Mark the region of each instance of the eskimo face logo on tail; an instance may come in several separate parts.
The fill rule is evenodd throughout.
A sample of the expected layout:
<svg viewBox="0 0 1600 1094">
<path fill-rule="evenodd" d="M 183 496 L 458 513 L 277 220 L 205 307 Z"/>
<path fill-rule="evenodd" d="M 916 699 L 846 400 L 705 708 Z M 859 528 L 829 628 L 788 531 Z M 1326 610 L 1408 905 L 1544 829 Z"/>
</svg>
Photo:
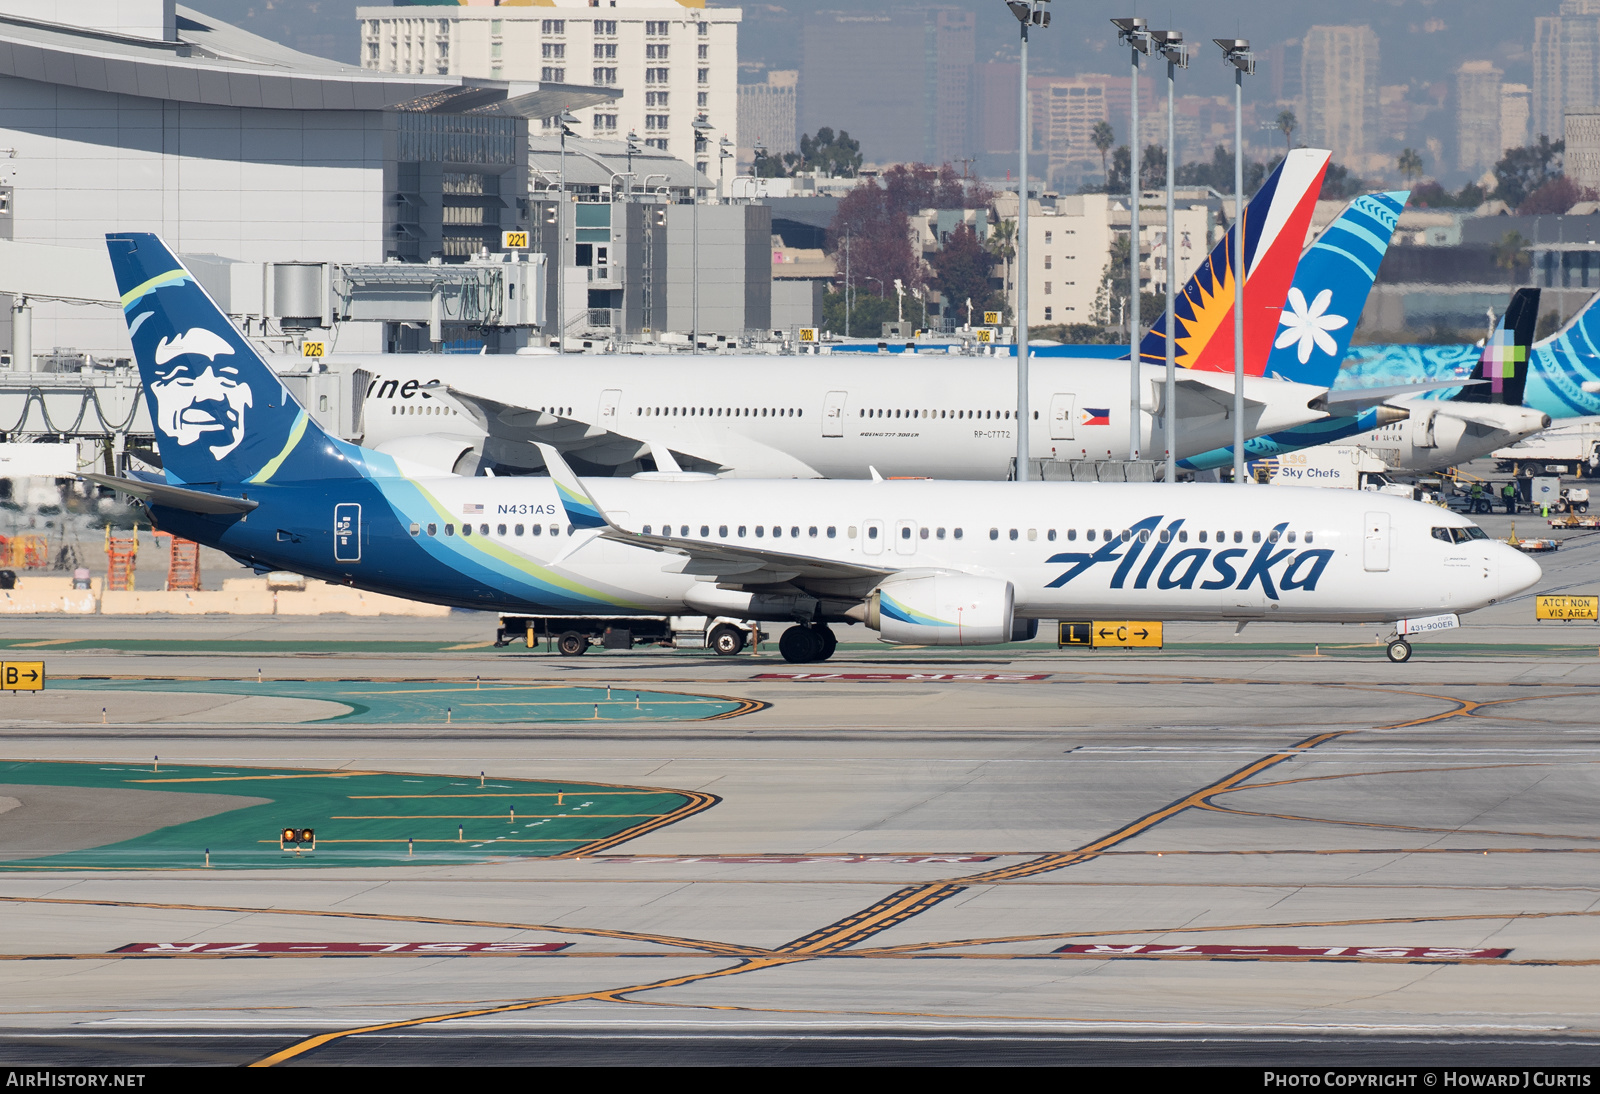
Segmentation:
<svg viewBox="0 0 1600 1094">
<path fill-rule="evenodd" d="M 1131 577 L 1133 589 L 1147 589 L 1153 580 L 1160 590 L 1200 588 L 1211 592 L 1226 589 L 1248 590 L 1258 585 L 1268 600 L 1280 600 L 1280 591 L 1300 590 L 1313 592 L 1335 552 L 1291 545 L 1286 534 L 1288 523 L 1278 523 L 1259 545 L 1223 547 L 1219 533 L 1218 547 L 1184 546 L 1178 536 L 1185 519 L 1173 519 L 1157 534 L 1163 516 L 1150 516 L 1136 523 L 1123 534 L 1128 538 L 1111 538 L 1095 550 L 1055 554 L 1046 561 L 1051 564 L 1070 564 L 1070 568 L 1045 586 L 1058 589 L 1102 563 L 1119 563 L 1108 585 L 1113 589 L 1123 589 Z M 1149 547 L 1142 568 L 1137 565 Z"/>
<path fill-rule="evenodd" d="M 149 388 L 157 406 L 157 428 L 182 447 L 205 441 L 214 458 L 221 460 L 234 450 L 245 437 L 245 411 L 253 405 L 252 389 L 240 377 L 240 369 L 229 363 L 217 364 L 216 358 L 234 356 L 234 350 L 220 335 L 203 328 L 193 328 L 170 339 L 162 338 L 154 350 L 155 377 Z"/>
</svg>

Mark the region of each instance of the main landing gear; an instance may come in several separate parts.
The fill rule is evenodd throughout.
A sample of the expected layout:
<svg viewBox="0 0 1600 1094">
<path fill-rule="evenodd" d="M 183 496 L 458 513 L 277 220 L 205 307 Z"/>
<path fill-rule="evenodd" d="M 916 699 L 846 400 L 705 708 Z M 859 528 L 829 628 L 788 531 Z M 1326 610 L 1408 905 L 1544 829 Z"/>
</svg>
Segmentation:
<svg viewBox="0 0 1600 1094">
<path fill-rule="evenodd" d="M 779 640 L 779 650 L 784 659 L 791 663 L 807 663 L 827 660 L 834 654 L 838 642 L 830 628 L 823 624 L 795 625 L 784 631 Z"/>
<path fill-rule="evenodd" d="M 1394 663 L 1403 663 L 1409 660 L 1412 653 L 1412 646 L 1403 638 L 1395 637 L 1389 642 L 1386 649 L 1386 654 L 1389 660 Z"/>
</svg>

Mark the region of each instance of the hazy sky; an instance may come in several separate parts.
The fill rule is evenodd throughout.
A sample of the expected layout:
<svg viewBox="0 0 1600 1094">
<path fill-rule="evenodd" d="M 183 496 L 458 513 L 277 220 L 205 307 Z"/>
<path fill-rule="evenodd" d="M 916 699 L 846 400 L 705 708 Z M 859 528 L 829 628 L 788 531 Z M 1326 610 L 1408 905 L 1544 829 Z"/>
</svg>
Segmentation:
<svg viewBox="0 0 1600 1094">
<path fill-rule="evenodd" d="M 1054 27 L 1035 35 L 1030 55 L 1039 72 L 1122 71 L 1127 62 L 1108 19 L 1140 13 L 1155 26 L 1175 27 L 1208 47 L 1180 79 L 1189 93 L 1225 93 L 1231 81 L 1208 39 L 1237 34 L 1263 46 L 1297 37 L 1315 22 L 1368 23 L 1380 36 L 1385 83 L 1445 81 L 1462 60 L 1492 58 L 1513 82 L 1530 82 L 1533 17 L 1557 12 L 1560 0 L 1349 0 L 1333 6 L 1321 0 L 1189 0 L 1141 5 L 1114 0 L 1053 0 Z M 192 7 L 298 48 L 354 63 L 357 55 L 356 0 L 188 0 Z M 778 2 L 737 3 L 711 0 L 713 6 L 745 9 L 740 58 L 782 68 L 798 65 L 798 30 L 807 13 L 825 10 L 881 10 L 895 0 L 782 0 Z M 981 14 L 979 59 L 1015 53 L 1018 27 L 1001 0 L 949 0 L 944 6 L 965 8 Z"/>
</svg>

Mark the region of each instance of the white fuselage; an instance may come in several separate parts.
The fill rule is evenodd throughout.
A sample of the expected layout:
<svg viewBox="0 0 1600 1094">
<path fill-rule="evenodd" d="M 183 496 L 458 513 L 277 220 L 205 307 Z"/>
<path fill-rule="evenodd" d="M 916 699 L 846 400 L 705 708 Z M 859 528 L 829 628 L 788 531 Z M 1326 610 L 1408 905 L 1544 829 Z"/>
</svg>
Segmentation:
<svg viewBox="0 0 1600 1094">
<path fill-rule="evenodd" d="M 947 572 L 999 579 L 1014 585 L 1017 617 L 1210 620 L 1373 621 L 1474 610 L 1529 587 L 1541 574 L 1537 564 L 1502 542 L 1467 537 L 1477 529 L 1457 514 L 1395 497 L 1293 488 L 1270 490 L 1211 485 L 899 482 L 588 479 L 592 499 L 623 530 L 705 545 L 725 545 L 893 571 Z M 784 618 L 752 606 L 750 590 L 783 591 L 762 582 L 684 574 L 685 556 L 572 530 L 550 479 L 521 477 L 419 479 L 416 511 L 395 510 L 428 552 L 462 571 L 486 567 L 498 574 L 508 599 L 525 606 L 555 593 L 568 598 L 552 608 Z M 862 599 L 881 577 L 799 581 L 790 587 L 842 604 Z M 375 557 L 347 571 L 357 585 L 375 578 Z M 430 600 L 428 589 L 413 587 L 405 595 Z"/>
<path fill-rule="evenodd" d="M 1550 425 L 1550 416 L 1530 408 L 1497 404 L 1417 399 L 1395 400 L 1393 404 L 1408 409 L 1411 417 L 1338 442 L 1342 446 L 1359 446 L 1381 459 L 1390 469 L 1416 471 L 1440 470 L 1476 459 L 1542 431 Z"/>
<path fill-rule="evenodd" d="M 363 444 L 394 454 L 428 460 L 412 439 L 423 436 L 481 439 L 485 430 L 443 392 L 422 390 L 431 381 L 534 413 L 508 427 L 497 421 L 483 447 L 490 462 L 533 469 L 543 464 L 531 441 L 546 441 L 585 465 L 630 473 L 655 445 L 668 447 L 684 468 L 746 478 L 868 478 L 873 467 L 882 475 L 994 480 L 1009 478 L 1017 447 L 1015 360 L 1007 357 L 896 354 L 724 357 L 566 356 L 392 356 L 340 359 L 340 367 L 365 369 L 372 377 L 363 395 Z M 1030 453 L 1038 461 L 1130 459 L 1130 382 L 1127 362 L 1041 358 L 1031 362 Z M 1180 369 L 1175 447 L 1180 458 L 1232 442 L 1232 377 Z M 1246 383 L 1245 436 L 1255 436 L 1326 417 L 1307 406 L 1323 389 L 1249 376 Z M 1141 367 L 1140 457 L 1162 459 L 1167 445 L 1163 424 L 1164 368 Z"/>
</svg>

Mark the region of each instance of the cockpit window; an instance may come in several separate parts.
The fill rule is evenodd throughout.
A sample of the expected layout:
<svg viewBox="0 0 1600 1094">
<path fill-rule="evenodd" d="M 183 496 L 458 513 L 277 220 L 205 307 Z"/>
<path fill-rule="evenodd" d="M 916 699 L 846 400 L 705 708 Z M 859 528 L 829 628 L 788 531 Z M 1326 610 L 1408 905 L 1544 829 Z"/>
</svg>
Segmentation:
<svg viewBox="0 0 1600 1094">
<path fill-rule="evenodd" d="M 1482 528 L 1474 526 L 1444 528 L 1436 527 L 1431 530 L 1433 538 L 1449 543 L 1466 543 L 1473 540 L 1485 540 L 1489 538 Z"/>
<path fill-rule="evenodd" d="M 1434 527 L 1431 531 L 1432 537 L 1443 542 L 1448 543 L 1452 542 L 1449 528 L 1439 527 Z"/>
<path fill-rule="evenodd" d="M 1469 539 L 1476 540 L 1485 540 L 1489 539 L 1486 532 L 1479 527 L 1474 525 L 1464 529 Z"/>
</svg>

